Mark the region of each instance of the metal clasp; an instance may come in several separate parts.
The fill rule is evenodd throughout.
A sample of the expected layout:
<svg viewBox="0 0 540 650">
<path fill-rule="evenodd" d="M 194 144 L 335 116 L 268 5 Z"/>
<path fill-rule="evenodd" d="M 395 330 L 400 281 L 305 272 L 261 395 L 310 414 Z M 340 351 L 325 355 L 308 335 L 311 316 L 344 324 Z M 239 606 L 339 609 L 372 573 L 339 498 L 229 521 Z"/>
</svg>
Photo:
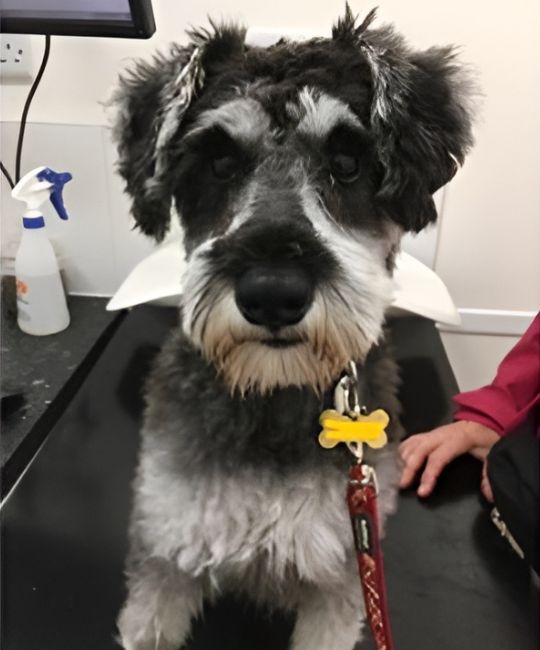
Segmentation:
<svg viewBox="0 0 540 650">
<path fill-rule="evenodd" d="M 352 359 L 348 363 L 346 374 L 340 379 L 339 385 L 343 392 L 344 410 L 344 414 L 355 421 L 359 415 L 368 413 L 366 407 L 360 405 L 360 385 L 356 363 Z M 360 464 L 363 458 L 363 444 L 358 442 L 347 443 L 348 448 L 355 457 Z"/>
<path fill-rule="evenodd" d="M 349 361 L 346 374 L 340 379 L 339 384 L 343 391 L 345 410 L 345 414 L 355 420 L 360 414 L 365 413 L 366 409 L 360 403 L 360 385 L 356 363 L 353 360 Z"/>
<path fill-rule="evenodd" d="M 498 529 L 500 533 L 508 542 L 516 554 L 522 559 L 524 559 L 524 552 L 510 532 L 506 524 L 503 520 L 497 508 L 495 506 L 491 512 L 491 519 L 494 524 Z"/>
<path fill-rule="evenodd" d="M 361 464 L 363 459 L 363 443 L 359 442 L 349 442 L 346 443 L 349 450 L 355 457 L 357 459 L 357 463 Z"/>
<path fill-rule="evenodd" d="M 354 479 L 349 482 L 353 485 L 359 485 L 363 487 L 372 486 L 374 489 L 377 495 L 379 491 L 379 488 L 375 470 L 372 466 L 365 464 L 361 463 L 362 479 L 358 480 Z"/>
</svg>

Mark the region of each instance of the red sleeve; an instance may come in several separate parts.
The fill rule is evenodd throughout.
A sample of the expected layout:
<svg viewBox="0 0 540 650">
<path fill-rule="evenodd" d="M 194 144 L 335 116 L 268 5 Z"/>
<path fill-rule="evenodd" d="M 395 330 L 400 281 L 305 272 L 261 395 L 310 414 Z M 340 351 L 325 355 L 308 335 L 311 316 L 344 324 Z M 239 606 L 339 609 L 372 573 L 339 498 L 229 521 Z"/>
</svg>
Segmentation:
<svg viewBox="0 0 540 650">
<path fill-rule="evenodd" d="M 540 409 L 540 311 L 524 335 L 499 365 L 496 376 L 491 384 L 477 390 L 461 393 L 454 397 L 457 408 L 454 419 L 478 422 L 503 435 L 514 429 L 535 410 Z"/>
</svg>

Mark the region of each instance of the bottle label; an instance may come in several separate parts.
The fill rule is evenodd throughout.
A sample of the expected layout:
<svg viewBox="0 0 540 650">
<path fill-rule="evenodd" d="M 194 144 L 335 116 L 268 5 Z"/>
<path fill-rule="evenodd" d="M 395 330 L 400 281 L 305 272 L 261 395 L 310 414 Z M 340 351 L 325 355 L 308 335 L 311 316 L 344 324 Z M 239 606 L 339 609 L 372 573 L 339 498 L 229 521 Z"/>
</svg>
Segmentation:
<svg viewBox="0 0 540 650">
<path fill-rule="evenodd" d="M 59 272 L 51 274 L 39 276 L 18 275 L 16 279 L 18 322 L 22 330 L 30 334 L 40 335 L 51 334 L 62 330 L 69 325 L 69 313 L 67 309 L 66 300 Z"/>
<path fill-rule="evenodd" d="M 18 318 L 21 320 L 26 321 L 30 320 L 30 316 L 28 312 L 29 303 L 28 298 L 29 288 L 26 282 L 22 281 L 24 280 L 17 279 L 16 284 L 17 305 L 18 311 Z"/>
</svg>

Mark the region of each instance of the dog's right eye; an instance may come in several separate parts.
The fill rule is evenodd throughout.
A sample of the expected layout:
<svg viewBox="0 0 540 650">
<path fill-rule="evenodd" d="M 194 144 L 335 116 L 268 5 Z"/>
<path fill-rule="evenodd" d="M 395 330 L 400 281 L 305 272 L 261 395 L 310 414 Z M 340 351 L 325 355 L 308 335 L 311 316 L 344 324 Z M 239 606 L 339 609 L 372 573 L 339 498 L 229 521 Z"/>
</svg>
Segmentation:
<svg viewBox="0 0 540 650">
<path fill-rule="evenodd" d="M 352 155 L 341 153 L 336 153 L 331 156 L 330 160 L 330 164 L 333 175 L 343 182 L 346 183 L 350 183 L 357 179 L 359 174 L 359 165 L 358 158 Z"/>
<path fill-rule="evenodd" d="M 229 155 L 225 155 L 212 159 L 211 168 L 214 176 L 220 180 L 231 180 L 238 173 L 240 166 L 238 159 L 236 157 Z"/>
</svg>

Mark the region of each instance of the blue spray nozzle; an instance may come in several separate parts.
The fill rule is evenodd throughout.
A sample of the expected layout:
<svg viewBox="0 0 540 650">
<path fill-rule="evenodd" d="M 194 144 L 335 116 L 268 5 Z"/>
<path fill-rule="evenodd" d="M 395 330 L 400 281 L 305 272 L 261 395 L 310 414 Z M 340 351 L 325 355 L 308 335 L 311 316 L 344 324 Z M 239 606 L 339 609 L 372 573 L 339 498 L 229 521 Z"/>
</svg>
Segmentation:
<svg viewBox="0 0 540 650">
<path fill-rule="evenodd" d="M 60 173 L 49 168 L 45 168 L 37 174 L 37 179 L 49 182 L 52 186 L 50 189 L 50 199 L 59 217 L 63 220 L 68 220 L 68 215 L 64 205 L 62 193 L 64 185 L 72 179 L 72 175 L 68 172 Z"/>
</svg>

